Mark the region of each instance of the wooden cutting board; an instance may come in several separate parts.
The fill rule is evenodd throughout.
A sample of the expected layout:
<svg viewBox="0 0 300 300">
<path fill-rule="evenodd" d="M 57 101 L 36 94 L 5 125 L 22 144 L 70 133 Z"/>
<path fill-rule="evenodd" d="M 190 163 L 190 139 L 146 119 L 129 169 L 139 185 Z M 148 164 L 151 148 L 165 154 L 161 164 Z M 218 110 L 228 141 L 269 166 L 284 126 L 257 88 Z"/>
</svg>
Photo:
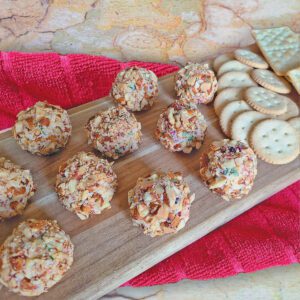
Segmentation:
<svg viewBox="0 0 300 300">
<path fill-rule="evenodd" d="M 83 128 L 89 117 L 113 104 L 109 97 L 80 106 L 69 111 L 73 127 L 73 133 L 70 141 L 65 150 L 58 154 L 48 157 L 38 157 L 21 150 L 12 137 L 10 130 L 0 135 L 0 156 L 4 156 L 26 168 L 31 170 L 38 190 L 22 216 L 0 223 L 0 244 L 21 221 L 30 218 L 43 218 L 56 219 L 60 225 L 71 237 L 75 245 L 75 258 L 74 263 L 61 282 L 49 290 L 49 292 L 35 299 L 96 299 L 176 252 L 252 207 L 300 178 L 299 159 L 282 166 L 271 165 L 259 160 L 257 177 L 252 191 L 245 199 L 229 203 L 210 192 L 201 182 L 198 177 L 199 153 L 205 150 L 211 141 L 224 138 L 212 105 L 201 105 L 200 109 L 208 122 L 208 129 L 204 144 L 199 151 L 194 151 L 189 155 L 181 153 L 169 153 L 154 139 L 154 131 L 158 117 L 163 108 L 175 99 L 174 88 L 174 73 L 160 79 L 159 102 L 149 111 L 135 114 L 142 124 L 143 142 L 138 151 L 118 160 L 114 165 L 114 169 L 118 176 L 118 190 L 112 201 L 112 208 L 85 221 L 81 221 L 78 217 L 64 209 L 57 199 L 54 189 L 54 184 L 59 165 L 79 151 L 92 151 L 91 147 L 87 145 L 87 138 Z M 152 238 L 144 235 L 141 229 L 132 226 L 127 201 L 127 191 L 135 185 L 138 177 L 146 175 L 154 169 L 182 171 L 192 191 L 196 193 L 196 198 L 191 208 L 191 217 L 185 228 L 175 235 Z M 22 298 L 1 287 L 0 298 L 8 300 Z M 291 96 L 296 99 L 296 92 Z"/>
</svg>

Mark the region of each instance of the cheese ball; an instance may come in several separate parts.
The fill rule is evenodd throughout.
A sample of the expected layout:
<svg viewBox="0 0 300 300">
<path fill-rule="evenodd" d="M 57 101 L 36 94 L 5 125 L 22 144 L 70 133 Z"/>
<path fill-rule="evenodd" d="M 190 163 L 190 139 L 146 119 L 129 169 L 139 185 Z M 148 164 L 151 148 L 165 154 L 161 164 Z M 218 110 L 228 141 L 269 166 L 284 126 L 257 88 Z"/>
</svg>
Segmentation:
<svg viewBox="0 0 300 300">
<path fill-rule="evenodd" d="M 124 106 L 129 110 L 134 111 L 138 111 L 147 110 L 151 108 L 158 95 L 158 80 L 155 74 L 151 71 L 141 67 L 134 66 L 121 71 L 117 76 L 112 86 L 111 95 L 115 100 L 118 103 Z"/>
<path fill-rule="evenodd" d="M 82 220 L 88 219 L 91 214 L 100 214 L 105 209 L 111 207 L 110 202 L 115 192 L 117 185 L 117 177 L 112 168 L 113 163 L 109 163 L 107 160 L 98 158 L 97 156 L 90 152 L 80 152 L 59 167 L 59 172 L 56 179 L 56 191 L 60 201 L 66 209 L 74 213 Z"/>
<path fill-rule="evenodd" d="M 22 169 L 20 166 L 13 163 L 9 160 L 3 157 L 0 157 L 0 220 L 7 219 L 22 214 L 26 206 L 29 199 L 34 195 L 35 189 L 30 171 Z"/>
<path fill-rule="evenodd" d="M 63 276 L 73 263 L 73 253 L 74 247 L 69 237 L 64 231 L 60 229 L 56 221 L 44 220 L 38 220 L 31 219 L 22 222 L 4 242 L 0 248 L 0 282 L 10 290 L 23 296 L 37 296 L 45 292 L 54 285 L 61 280 Z"/>
<path fill-rule="evenodd" d="M 197 104 L 206 104 L 212 101 L 214 97 L 214 95 L 218 88 L 216 76 L 212 70 L 210 70 L 207 64 L 189 63 L 185 67 L 178 71 L 175 77 L 175 90 L 178 96 L 182 101 L 187 102 L 191 102 Z"/>
<path fill-rule="evenodd" d="M 88 133 L 88 143 L 107 157 L 115 159 L 137 150 L 141 141 L 142 136 L 141 129 L 141 124 L 138 122 L 133 114 L 129 112 L 123 106 L 112 107 L 105 111 L 101 112 L 90 118 L 86 126 Z"/>
<path fill-rule="evenodd" d="M 38 155 L 50 155 L 64 148 L 68 141 L 71 134 L 72 126 L 67 111 L 58 106 L 53 105 L 43 102 L 37 102 L 35 105 L 24 111 L 21 111 L 17 116 L 17 120 L 12 131 L 15 139 L 22 149 Z"/>
<path fill-rule="evenodd" d="M 165 148 L 172 152 L 181 151 L 185 153 L 190 153 L 194 148 L 199 149 L 202 145 L 207 127 L 207 124 L 204 117 L 193 103 L 185 104 L 183 102 L 175 101 L 167 107 L 159 117 L 155 134 L 157 138 Z"/>
<path fill-rule="evenodd" d="M 241 141 L 224 139 L 224 140 L 212 142 L 207 153 L 202 154 L 200 158 L 200 177 L 210 190 L 218 194 L 227 201 L 239 199 L 248 194 L 252 188 L 257 172 L 257 159 L 255 154 L 251 148 L 246 143 Z"/>
<path fill-rule="evenodd" d="M 163 235 L 169 233 L 175 233 L 184 227 L 189 218 L 190 212 L 190 207 L 196 195 L 190 193 L 189 186 L 184 182 L 181 172 L 169 172 L 153 172 L 151 175 L 138 179 L 135 187 L 128 192 L 128 200 L 133 223 L 136 226 L 141 226 L 146 234 L 152 237 Z"/>
</svg>

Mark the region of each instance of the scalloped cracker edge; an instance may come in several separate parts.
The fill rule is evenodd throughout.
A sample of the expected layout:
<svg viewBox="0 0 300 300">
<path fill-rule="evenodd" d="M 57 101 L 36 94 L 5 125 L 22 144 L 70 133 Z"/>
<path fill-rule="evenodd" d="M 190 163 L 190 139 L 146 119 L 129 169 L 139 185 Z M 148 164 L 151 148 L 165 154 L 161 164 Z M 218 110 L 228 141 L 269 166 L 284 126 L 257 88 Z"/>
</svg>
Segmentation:
<svg viewBox="0 0 300 300">
<path fill-rule="evenodd" d="M 270 119 L 259 122 L 250 133 L 250 144 L 252 148 L 259 158 L 269 163 L 274 164 L 286 164 L 296 159 L 299 153 L 300 143 L 297 134 L 295 130 L 288 122 L 280 120 L 273 119 Z"/>
<path fill-rule="evenodd" d="M 299 95 L 300 95 L 300 65 L 299 67 L 291 70 L 287 72 L 286 76 L 288 79 L 293 85 Z"/>
</svg>

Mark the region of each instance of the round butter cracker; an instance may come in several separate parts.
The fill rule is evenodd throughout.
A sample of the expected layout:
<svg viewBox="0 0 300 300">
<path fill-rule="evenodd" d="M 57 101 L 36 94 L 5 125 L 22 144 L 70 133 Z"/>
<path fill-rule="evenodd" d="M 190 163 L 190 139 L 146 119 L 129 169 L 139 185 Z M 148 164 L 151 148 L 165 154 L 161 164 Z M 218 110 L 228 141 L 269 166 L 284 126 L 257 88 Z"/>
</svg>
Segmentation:
<svg viewBox="0 0 300 300">
<path fill-rule="evenodd" d="M 287 94 L 291 92 L 291 86 L 288 81 L 278 76 L 273 72 L 269 70 L 256 69 L 251 71 L 251 75 L 252 77 L 257 83 L 265 88 L 278 93 Z"/>
<path fill-rule="evenodd" d="M 230 137 L 230 130 L 233 119 L 241 113 L 245 111 L 251 110 L 251 108 L 245 101 L 241 100 L 236 100 L 238 101 L 233 101 L 227 104 L 222 110 L 220 114 L 220 125 L 222 129 L 222 130 L 226 136 Z"/>
<path fill-rule="evenodd" d="M 280 120 L 272 119 L 268 119 L 260 122 L 254 127 L 250 134 L 250 144 L 254 151 L 260 159 L 272 164 L 286 164 L 296 159 L 299 153 L 300 144 L 299 139 L 295 130 L 288 122 Z"/>
<path fill-rule="evenodd" d="M 268 67 L 268 63 L 259 55 L 249 50 L 243 49 L 237 49 L 236 51 L 235 49 L 234 55 L 237 60 L 245 64 L 255 68 L 263 69 L 267 69 Z"/>
<path fill-rule="evenodd" d="M 217 56 L 213 62 L 213 68 L 215 71 L 216 72 L 218 71 L 222 64 L 226 63 L 226 62 L 234 59 L 234 57 L 233 53 L 227 53 L 220 55 L 218 57 Z"/>
<path fill-rule="evenodd" d="M 225 88 L 232 87 L 242 88 L 243 87 L 257 86 L 256 82 L 251 78 L 249 74 L 245 72 L 232 71 L 230 72 L 224 73 L 218 80 L 218 91 L 219 91 Z"/>
<path fill-rule="evenodd" d="M 221 112 L 221 111 L 224 107 L 224 106 L 230 102 L 243 99 L 244 88 L 226 88 L 219 92 L 214 101 L 214 109 L 217 116 L 219 116 Z"/>
<path fill-rule="evenodd" d="M 245 99 L 251 107 L 252 107 L 256 110 L 263 113 L 273 115 L 279 115 L 284 113 L 287 109 L 287 104 L 285 99 L 286 97 L 277 94 L 271 91 L 261 87 L 251 87 L 245 90 Z"/>
<path fill-rule="evenodd" d="M 246 72 L 250 72 L 253 68 L 240 62 L 236 60 L 230 60 L 221 65 L 219 69 L 218 70 L 217 75 L 220 76 L 223 74 L 227 72 L 233 71 Z"/>
<path fill-rule="evenodd" d="M 298 135 L 299 140 L 300 138 L 300 117 L 296 117 L 289 119 L 288 122 L 296 131 Z"/>
<path fill-rule="evenodd" d="M 240 113 L 237 117 L 233 119 L 231 127 L 231 135 L 232 139 L 237 140 L 244 140 L 248 141 L 249 134 L 250 132 L 257 123 L 265 119 L 269 118 L 268 116 L 262 113 L 255 111 L 247 111 Z"/>
<path fill-rule="evenodd" d="M 291 118 L 296 117 L 299 115 L 299 108 L 295 102 L 289 98 L 288 97 L 284 97 L 285 101 L 287 105 L 287 110 L 283 114 L 279 115 L 276 116 L 276 119 L 283 120 L 287 120 Z"/>
</svg>

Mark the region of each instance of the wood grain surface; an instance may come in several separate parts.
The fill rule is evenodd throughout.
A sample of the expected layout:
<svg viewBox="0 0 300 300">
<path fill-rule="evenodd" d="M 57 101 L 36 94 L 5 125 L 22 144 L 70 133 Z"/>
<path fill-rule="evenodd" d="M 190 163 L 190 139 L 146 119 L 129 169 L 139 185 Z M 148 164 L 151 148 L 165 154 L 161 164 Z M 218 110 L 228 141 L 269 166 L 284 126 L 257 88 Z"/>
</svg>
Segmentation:
<svg viewBox="0 0 300 300">
<path fill-rule="evenodd" d="M 174 89 L 174 75 L 169 75 L 160 79 L 159 100 L 150 111 L 137 113 L 138 120 L 142 123 L 143 141 L 139 151 L 118 160 L 113 167 L 118 176 L 119 187 L 112 201 L 112 208 L 83 222 L 76 216 L 62 207 L 58 201 L 54 189 L 54 184 L 59 165 L 80 150 L 93 151 L 87 144 L 87 138 L 83 127 L 90 116 L 113 105 L 109 97 L 80 106 L 69 111 L 73 127 L 73 133 L 70 141 L 65 150 L 58 154 L 48 157 L 38 157 L 21 150 L 12 137 L 10 131 L 0 134 L 0 156 L 4 156 L 32 171 L 37 191 L 22 217 L 17 217 L 0 224 L 0 244 L 21 221 L 30 218 L 43 218 L 56 219 L 60 225 L 71 237 L 75 245 L 75 258 L 74 263 L 61 282 L 36 299 L 96 299 L 176 252 L 252 207 L 300 178 L 299 159 L 282 166 L 268 164 L 259 160 L 257 177 L 252 191 L 245 199 L 230 203 L 211 193 L 201 182 L 198 175 L 199 153 L 205 150 L 211 141 L 224 138 L 219 126 L 218 121 L 211 104 L 207 106 L 202 105 L 200 109 L 208 121 L 208 129 L 204 144 L 200 151 L 194 151 L 189 155 L 181 153 L 169 153 L 154 139 L 154 131 L 158 117 L 163 108 L 175 98 Z M 145 236 L 140 228 L 133 227 L 129 213 L 127 198 L 127 191 L 134 186 L 138 177 L 146 175 L 154 169 L 182 171 L 192 191 L 196 193 L 196 198 L 191 208 L 191 217 L 185 228 L 175 235 L 152 238 Z M 0 286 L 0 299 L 22 299 Z M 293 94 L 294 100 L 298 96 Z"/>
</svg>

